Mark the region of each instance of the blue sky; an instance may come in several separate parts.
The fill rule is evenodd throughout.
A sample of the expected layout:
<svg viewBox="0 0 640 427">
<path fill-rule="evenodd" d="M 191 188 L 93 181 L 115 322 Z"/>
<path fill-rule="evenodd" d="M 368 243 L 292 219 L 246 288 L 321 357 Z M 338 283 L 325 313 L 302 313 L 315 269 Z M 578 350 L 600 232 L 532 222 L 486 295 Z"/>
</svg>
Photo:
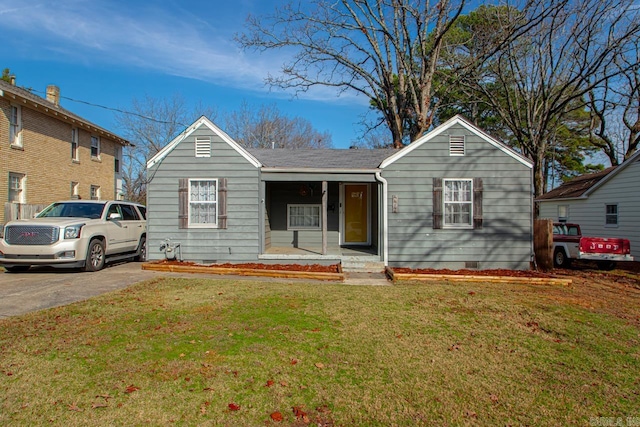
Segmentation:
<svg viewBox="0 0 640 427">
<path fill-rule="evenodd" d="M 63 107 L 116 133 L 121 133 L 110 110 L 72 101 L 67 98 L 129 111 L 132 98 L 169 98 L 178 93 L 189 102 L 215 107 L 220 115 L 237 109 L 244 100 L 253 106 L 276 103 L 281 112 L 290 116 L 299 116 L 309 120 L 318 131 L 332 133 L 334 147 L 346 148 L 360 136 L 359 122 L 367 111 L 367 101 L 350 94 L 337 95 L 332 89 L 318 88 L 293 100 L 291 94 L 271 90 L 262 83 L 265 75 L 277 73 L 286 59 L 284 52 L 258 53 L 241 51 L 232 39 L 234 34 L 242 31 L 247 14 L 260 14 L 268 12 L 281 2 L 270 0 L 201 1 L 83 0 L 28 0 L 14 1 L 0 0 L 0 29 L 3 36 L 0 45 L 0 68 L 10 68 L 20 86 L 31 88 L 42 97 L 48 84 L 60 86 Z"/>
</svg>

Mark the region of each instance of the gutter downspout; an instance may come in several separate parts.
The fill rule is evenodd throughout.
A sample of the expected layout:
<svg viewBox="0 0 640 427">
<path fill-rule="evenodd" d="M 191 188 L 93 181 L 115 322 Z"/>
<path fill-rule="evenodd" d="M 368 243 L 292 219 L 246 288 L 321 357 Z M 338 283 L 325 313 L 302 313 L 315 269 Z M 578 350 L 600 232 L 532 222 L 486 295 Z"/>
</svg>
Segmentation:
<svg viewBox="0 0 640 427">
<path fill-rule="evenodd" d="M 383 262 L 386 268 L 388 265 L 388 190 L 387 188 L 388 184 L 386 180 L 381 176 L 381 172 L 377 171 L 375 175 L 376 180 L 382 183 L 383 189 L 383 195 L 382 199 L 383 209 L 382 216 L 383 214 Z"/>
</svg>

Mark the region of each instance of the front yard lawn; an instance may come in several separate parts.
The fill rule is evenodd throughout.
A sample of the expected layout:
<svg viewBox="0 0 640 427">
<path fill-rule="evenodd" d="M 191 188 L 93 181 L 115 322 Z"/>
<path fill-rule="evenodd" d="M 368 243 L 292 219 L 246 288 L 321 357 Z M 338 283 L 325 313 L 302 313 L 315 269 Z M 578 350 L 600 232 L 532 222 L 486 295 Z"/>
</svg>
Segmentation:
<svg viewBox="0 0 640 427">
<path fill-rule="evenodd" d="M 407 284 L 384 287 L 176 278 L 154 280 L 84 302 L 0 321 L 0 425 L 336 425 L 588 425 L 605 417 L 640 417 L 640 292 L 633 277 L 629 283 L 594 279 L 574 282 L 571 286 L 504 284 Z"/>
</svg>

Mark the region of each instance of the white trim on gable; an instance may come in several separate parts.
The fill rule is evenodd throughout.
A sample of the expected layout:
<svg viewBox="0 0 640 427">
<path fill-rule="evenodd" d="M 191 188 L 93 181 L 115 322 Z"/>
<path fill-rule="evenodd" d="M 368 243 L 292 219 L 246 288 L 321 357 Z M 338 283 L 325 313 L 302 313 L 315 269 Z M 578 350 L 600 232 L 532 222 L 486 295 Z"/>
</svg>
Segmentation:
<svg viewBox="0 0 640 427">
<path fill-rule="evenodd" d="M 201 126 L 204 125 L 217 135 L 256 168 L 258 168 L 262 166 L 260 162 L 246 150 L 225 133 L 206 117 L 202 116 L 175 138 L 147 162 L 147 170 L 159 163 L 180 143 L 187 138 L 197 129 Z"/>
<path fill-rule="evenodd" d="M 516 152 L 470 123 L 461 116 L 458 114 L 436 128 L 384 160 L 380 165 L 380 168 L 383 169 L 408 154 L 436 136 L 441 134 L 454 125 L 458 124 L 502 151 L 513 158 L 531 169 L 534 165 L 530 160 Z"/>
</svg>

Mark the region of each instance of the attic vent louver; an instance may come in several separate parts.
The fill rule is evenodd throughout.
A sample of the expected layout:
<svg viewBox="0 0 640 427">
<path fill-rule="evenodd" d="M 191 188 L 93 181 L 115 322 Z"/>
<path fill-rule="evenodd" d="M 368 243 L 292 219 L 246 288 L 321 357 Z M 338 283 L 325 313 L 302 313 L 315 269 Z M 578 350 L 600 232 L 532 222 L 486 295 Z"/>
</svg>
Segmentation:
<svg viewBox="0 0 640 427">
<path fill-rule="evenodd" d="M 450 151 L 450 156 L 465 156 L 465 135 L 460 136 L 456 135 L 449 135 Z"/>
<path fill-rule="evenodd" d="M 195 157 L 211 157 L 211 137 L 196 137 L 195 144 Z"/>
</svg>

